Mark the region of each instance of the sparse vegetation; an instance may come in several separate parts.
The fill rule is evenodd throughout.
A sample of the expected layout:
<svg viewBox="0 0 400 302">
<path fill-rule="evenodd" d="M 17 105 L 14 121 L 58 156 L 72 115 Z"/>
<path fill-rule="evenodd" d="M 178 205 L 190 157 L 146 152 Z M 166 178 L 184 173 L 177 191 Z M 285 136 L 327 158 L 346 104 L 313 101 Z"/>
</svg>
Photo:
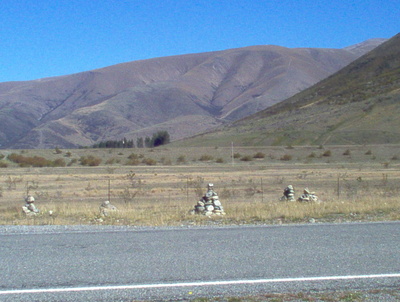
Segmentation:
<svg viewBox="0 0 400 302">
<path fill-rule="evenodd" d="M 153 166 L 157 164 L 157 161 L 151 158 L 145 158 L 142 160 L 142 164 L 143 163 L 149 166 Z"/>
<path fill-rule="evenodd" d="M 8 155 L 7 159 L 12 162 L 16 163 L 21 167 L 61 167 L 65 166 L 65 162 L 63 159 L 49 160 L 43 157 L 37 156 L 29 157 L 21 155 L 15 153 L 11 153 L 13 154 Z"/>
<path fill-rule="evenodd" d="M 351 155 L 351 153 L 349 149 L 348 149 L 344 151 L 343 154 L 343 155 L 347 156 Z"/>
<path fill-rule="evenodd" d="M 309 154 L 308 157 L 309 158 L 315 158 L 316 157 L 316 153 L 314 152 L 313 152 Z"/>
<path fill-rule="evenodd" d="M 203 155 L 198 159 L 201 161 L 209 161 L 213 160 L 213 156 L 209 155 Z"/>
<path fill-rule="evenodd" d="M 265 154 L 262 152 L 257 152 L 257 153 L 253 155 L 253 158 L 257 159 L 261 159 L 265 158 Z"/>
<path fill-rule="evenodd" d="M 5 162 L 0 160 L 0 168 L 7 168 L 8 166 L 9 165 Z"/>
<path fill-rule="evenodd" d="M 241 158 L 242 155 L 239 153 L 234 153 L 233 156 L 234 159 L 238 159 Z"/>
<path fill-rule="evenodd" d="M 242 161 L 248 161 L 246 162 L 251 161 L 253 160 L 253 157 L 249 155 L 244 155 L 246 156 L 243 156 L 239 159 Z"/>
<path fill-rule="evenodd" d="M 292 160 L 292 155 L 288 154 L 285 154 L 279 159 L 283 161 L 288 161 Z"/>
<path fill-rule="evenodd" d="M 61 154 L 62 152 L 62 150 L 60 148 L 56 147 L 55 150 L 56 155 L 57 154 Z"/>
<path fill-rule="evenodd" d="M 292 159 L 286 163 L 282 158 L 282 148 L 259 149 L 249 148 L 239 148 L 242 160 L 231 163 L 230 149 L 219 148 L 201 149 L 152 149 L 151 157 L 147 156 L 150 150 L 143 149 L 133 153 L 129 151 L 89 150 L 81 149 L 72 151 L 85 165 L 77 169 L 70 165 L 45 168 L 24 168 L 6 158 L 2 160 L 9 165 L 2 170 L 3 176 L 0 180 L 3 197 L 0 201 L 0 223 L 15 224 L 33 223 L 38 224 L 87 224 L 95 223 L 99 203 L 109 195 L 113 203 L 124 211 L 103 220 L 105 224 L 161 225 L 204 224 L 211 222 L 207 219 L 185 215 L 204 192 L 206 182 L 213 182 L 227 213 L 222 219 L 217 219 L 213 223 L 224 224 L 302 222 L 307 223 L 311 216 L 315 221 L 350 221 L 391 220 L 400 219 L 400 212 L 397 197 L 400 192 L 398 185 L 399 173 L 395 162 L 384 161 L 395 154 L 397 146 L 381 147 L 371 150 L 379 160 L 367 162 L 362 147 L 331 147 L 332 153 L 328 167 L 323 159 L 315 156 L 312 163 L 303 162 L 319 148 L 315 147 L 297 147 L 291 151 Z M 295 186 L 298 195 L 303 187 L 310 187 L 324 201 L 320 204 L 287 204 L 278 202 L 281 190 L 289 183 Z M 21 198 L 28 191 L 34 195 L 42 212 L 35 220 L 28 220 L 22 216 L 15 205 L 22 202 Z M 52 150 L 24 151 L 23 157 L 34 158 L 39 152 L 53 161 L 60 158 Z M 206 154 L 211 154 L 217 160 L 203 161 L 186 161 L 186 154 L 197 159 Z M 269 154 L 269 161 L 254 161 L 254 155 L 260 152 Z M 348 148 L 352 153 L 351 163 L 342 155 Z M 126 166 L 123 158 L 136 161 L 135 167 Z M 46 214 L 50 210 L 59 212 L 49 220 Z M 99 165 L 90 166 L 90 159 L 98 158 Z M 75 158 L 71 158 L 72 166 L 81 163 Z M 170 156 L 177 158 L 176 163 L 169 161 Z M 382 178 L 382 168 L 386 169 Z M 180 163 L 186 164 L 181 168 Z M 171 166 L 166 168 L 165 163 Z M 108 186 L 110 180 L 110 193 Z"/>
<path fill-rule="evenodd" d="M 102 160 L 99 158 L 92 155 L 88 155 L 86 156 L 82 156 L 80 159 L 80 161 L 81 165 L 86 166 L 99 166 Z"/>
<path fill-rule="evenodd" d="M 187 163 L 186 162 L 186 157 L 185 155 L 182 155 L 178 156 L 176 163 L 177 162 L 179 164 Z"/>
<path fill-rule="evenodd" d="M 332 154 L 331 150 L 327 150 L 321 154 L 323 155 L 321 156 L 328 157 L 332 156 Z"/>
</svg>

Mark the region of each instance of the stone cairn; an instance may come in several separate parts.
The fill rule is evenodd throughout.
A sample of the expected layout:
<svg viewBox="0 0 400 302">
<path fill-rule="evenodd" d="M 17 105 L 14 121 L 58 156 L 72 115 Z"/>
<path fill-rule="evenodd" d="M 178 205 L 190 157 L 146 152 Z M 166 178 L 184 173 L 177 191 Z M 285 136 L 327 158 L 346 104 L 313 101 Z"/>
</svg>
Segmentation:
<svg viewBox="0 0 400 302">
<path fill-rule="evenodd" d="M 206 193 L 190 212 L 192 214 L 200 214 L 208 216 L 218 215 L 220 216 L 225 214 L 224 210 L 220 201 L 217 193 L 213 190 L 214 188 L 213 184 L 211 183 L 206 187 L 208 187 L 208 191 Z"/>
<path fill-rule="evenodd" d="M 283 192 L 283 196 L 279 199 L 282 201 L 295 201 L 295 194 L 294 189 L 292 185 L 288 185 L 284 190 Z"/>
<path fill-rule="evenodd" d="M 22 209 L 25 214 L 29 216 L 33 216 L 38 214 L 39 213 L 39 209 L 35 206 L 34 202 L 35 200 L 33 196 L 29 195 L 25 198 L 26 205 L 22 206 Z"/>
<path fill-rule="evenodd" d="M 298 198 L 298 201 L 301 202 L 319 202 L 318 197 L 319 196 L 315 195 L 315 192 L 310 192 L 308 188 L 305 188 L 302 195 Z"/>
<path fill-rule="evenodd" d="M 114 205 L 110 204 L 110 201 L 107 200 L 102 203 L 99 208 L 100 212 L 100 215 L 104 217 L 108 216 L 111 213 L 109 212 L 114 212 L 118 210 Z"/>
</svg>

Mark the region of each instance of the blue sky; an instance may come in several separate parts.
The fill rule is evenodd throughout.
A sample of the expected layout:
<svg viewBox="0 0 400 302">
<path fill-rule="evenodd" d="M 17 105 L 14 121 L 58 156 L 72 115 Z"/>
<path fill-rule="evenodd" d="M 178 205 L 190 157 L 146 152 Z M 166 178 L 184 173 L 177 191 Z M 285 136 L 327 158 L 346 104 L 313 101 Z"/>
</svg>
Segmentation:
<svg viewBox="0 0 400 302">
<path fill-rule="evenodd" d="M 248 1 L 226 0 L 143 0 L 139 1 L 129 0 L 0 0 L 0 82 L 37 79 L 46 77 L 70 74 L 90 70 L 124 62 L 165 56 L 221 50 L 256 45 L 270 44 L 288 47 L 307 47 L 340 48 L 361 42 L 370 38 L 390 38 L 399 32 L 400 24 L 400 4 L 398 0 L 371 0 L 367 1 L 353 0 L 312 1 L 308 0 L 254 0 Z"/>
</svg>

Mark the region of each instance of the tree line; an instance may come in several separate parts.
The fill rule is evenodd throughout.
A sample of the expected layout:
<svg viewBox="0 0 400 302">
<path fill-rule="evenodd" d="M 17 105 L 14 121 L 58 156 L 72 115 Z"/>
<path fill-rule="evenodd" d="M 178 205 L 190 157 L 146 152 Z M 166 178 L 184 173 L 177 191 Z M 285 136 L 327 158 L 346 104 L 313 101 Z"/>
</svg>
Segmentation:
<svg viewBox="0 0 400 302">
<path fill-rule="evenodd" d="M 136 146 L 133 140 L 128 140 L 124 138 L 120 140 L 112 140 L 102 141 L 91 146 L 93 148 L 150 148 L 155 147 L 163 145 L 170 143 L 170 134 L 166 131 L 159 131 L 151 136 L 152 137 L 147 136 L 143 138 L 144 137 L 138 137 L 136 140 Z"/>
</svg>

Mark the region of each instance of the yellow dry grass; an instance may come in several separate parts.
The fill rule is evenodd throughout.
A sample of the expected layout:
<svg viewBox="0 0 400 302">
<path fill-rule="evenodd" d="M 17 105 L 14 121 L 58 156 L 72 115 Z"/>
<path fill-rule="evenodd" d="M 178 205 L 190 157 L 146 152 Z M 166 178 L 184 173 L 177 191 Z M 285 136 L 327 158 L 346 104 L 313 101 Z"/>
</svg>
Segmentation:
<svg viewBox="0 0 400 302">
<path fill-rule="evenodd" d="M 377 163 L 357 163 L 344 165 L 340 163 L 269 163 L 264 160 L 255 160 L 250 163 L 192 163 L 184 165 L 154 166 L 119 166 L 39 168 L 26 168 L 12 167 L 1 169 L 0 184 L 1 191 L 0 204 L 0 224 L 8 225 L 79 224 L 100 224 L 154 226 L 199 225 L 210 224 L 273 224 L 288 223 L 399 220 L 400 216 L 399 188 L 400 168 L 392 163 L 389 168 Z M 188 214 L 204 192 L 208 182 L 213 182 L 226 212 L 225 216 L 211 218 Z M 321 203 L 279 202 L 283 190 L 289 183 L 295 187 L 297 197 L 306 186 L 320 197 Z M 39 215 L 27 218 L 21 211 L 26 194 L 32 194 L 36 200 L 35 204 L 41 211 Z M 100 215 L 99 206 L 104 200 L 108 200 L 119 209 L 106 217 Z"/>
</svg>

